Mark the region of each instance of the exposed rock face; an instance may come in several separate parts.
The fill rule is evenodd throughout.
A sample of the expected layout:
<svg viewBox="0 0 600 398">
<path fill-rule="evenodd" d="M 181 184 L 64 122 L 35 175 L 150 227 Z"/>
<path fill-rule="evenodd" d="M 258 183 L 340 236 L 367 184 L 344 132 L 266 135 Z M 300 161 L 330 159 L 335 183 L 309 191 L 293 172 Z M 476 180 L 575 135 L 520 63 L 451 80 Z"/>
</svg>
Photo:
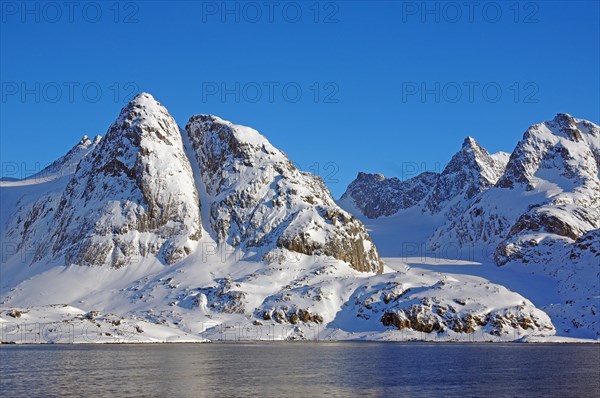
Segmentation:
<svg viewBox="0 0 600 398">
<path fill-rule="evenodd" d="M 321 179 L 311 174 L 299 171 L 283 153 L 275 148 L 255 130 L 247 127 L 235 125 L 210 115 L 201 115 L 192 117 L 185 127 L 201 170 L 203 183 L 210 198 L 210 211 L 210 225 L 218 240 L 236 247 L 259 247 L 268 251 L 278 247 L 305 254 L 323 254 L 348 262 L 355 269 L 366 272 L 382 272 L 382 267 L 376 250 L 361 222 L 338 207 Z"/>
<path fill-rule="evenodd" d="M 371 174 L 359 172 L 358 176 L 349 186 L 339 202 L 342 207 L 347 208 L 353 207 L 357 209 L 368 218 L 373 219 L 385 216 L 390 216 L 402 209 L 406 209 L 415 206 L 427 196 L 438 179 L 439 175 L 433 172 L 426 172 L 405 181 L 400 181 L 397 177 L 387 178 L 381 174 Z"/>
<path fill-rule="evenodd" d="M 263 321 L 274 321 L 278 323 L 303 324 L 319 324 L 324 323 L 324 317 L 321 312 L 332 304 L 332 297 L 326 286 L 332 286 L 331 280 L 326 279 L 336 275 L 336 272 L 329 271 L 325 265 L 317 272 L 308 274 L 296 279 L 289 284 L 284 286 L 282 290 L 270 296 L 266 297 L 258 308 L 256 308 L 253 315 L 257 318 Z"/>
<path fill-rule="evenodd" d="M 426 201 L 425 208 L 433 213 L 439 213 L 450 203 L 463 208 L 478 194 L 493 186 L 504 171 L 506 165 L 504 157 L 491 155 L 471 137 L 467 137 L 463 142 L 461 150 L 454 155 L 442 172 Z"/>
<path fill-rule="evenodd" d="M 244 292 L 239 290 L 239 283 L 236 287 L 230 278 L 225 278 L 218 281 L 218 285 L 200 289 L 200 293 L 194 301 L 194 304 L 200 306 L 204 305 L 211 310 L 223 313 L 236 313 L 245 314 L 246 296 Z"/>
<path fill-rule="evenodd" d="M 82 160 L 62 196 L 54 220 L 56 226 L 54 234 L 44 242 L 43 247 L 55 257 L 63 255 L 67 264 L 124 266 L 137 258 L 156 253 L 167 263 L 171 264 L 184 257 L 191 251 L 193 242 L 201 236 L 201 224 L 198 197 L 190 164 L 184 152 L 179 128 L 166 109 L 148 94 L 142 93 L 123 108 L 119 117 L 93 152 Z M 38 258 L 47 253 L 40 252 Z"/>
<path fill-rule="evenodd" d="M 263 311 L 261 315 L 263 320 L 274 320 L 278 323 L 289 323 L 293 324 L 304 323 L 314 323 L 318 324 L 323 323 L 323 316 L 319 314 L 314 314 L 310 312 L 310 310 L 300 308 L 296 308 L 288 306 L 283 306 L 267 311 Z"/>
</svg>

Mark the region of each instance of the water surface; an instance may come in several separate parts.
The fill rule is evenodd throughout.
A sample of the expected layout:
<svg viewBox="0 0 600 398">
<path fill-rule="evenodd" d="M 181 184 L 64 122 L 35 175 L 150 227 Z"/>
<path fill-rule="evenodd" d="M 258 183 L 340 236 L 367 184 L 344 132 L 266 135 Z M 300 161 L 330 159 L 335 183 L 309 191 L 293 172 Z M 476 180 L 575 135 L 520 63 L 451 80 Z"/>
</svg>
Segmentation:
<svg viewBox="0 0 600 398">
<path fill-rule="evenodd" d="M 324 343 L 268 343 L 153 344 L 127 345 L 75 345 L 1 346 L 0 351 L 0 395 L 6 397 L 21 396 L 102 397 L 201 397 L 208 396 L 229 397 L 252 396 L 274 397 L 291 396 L 366 397 L 395 396 L 419 397 L 442 396 L 446 397 L 515 396 L 597 397 L 600 390 L 600 345 L 570 344 L 453 344 L 352 342 Z"/>
</svg>

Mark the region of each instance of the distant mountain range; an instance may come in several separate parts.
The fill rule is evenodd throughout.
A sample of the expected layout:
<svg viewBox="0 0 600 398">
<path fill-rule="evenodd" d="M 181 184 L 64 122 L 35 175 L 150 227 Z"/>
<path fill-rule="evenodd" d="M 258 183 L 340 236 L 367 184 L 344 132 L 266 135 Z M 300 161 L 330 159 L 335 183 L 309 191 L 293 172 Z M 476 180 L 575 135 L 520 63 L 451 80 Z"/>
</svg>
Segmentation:
<svg viewBox="0 0 600 398">
<path fill-rule="evenodd" d="M 600 190 L 599 169 L 600 161 L 600 129 L 596 124 L 559 113 L 554 119 L 528 128 L 512 154 L 490 154 L 471 137 L 466 138 L 462 146 L 441 173 L 426 172 L 403 182 L 377 174 L 359 173 L 340 200 L 340 206 L 360 217 L 368 226 L 378 244 L 378 233 L 387 235 L 384 240 L 396 239 L 397 245 L 379 246 L 383 254 L 389 256 L 406 255 L 411 246 L 403 252 L 400 243 L 412 242 L 424 246 L 427 253 L 460 253 L 458 258 L 494 261 L 497 265 L 516 264 L 530 264 L 531 270 L 556 278 L 565 299 L 558 307 L 577 307 L 572 322 L 577 327 L 589 327 L 598 334 L 600 320 L 597 314 L 600 302 Z M 419 220 L 418 225 L 404 223 L 403 219 L 413 220 L 416 213 Z M 546 311 L 555 313 L 556 305 Z"/>
<path fill-rule="evenodd" d="M 69 325 L 74 332 L 93 324 L 100 330 L 95 341 L 196 341 L 227 339 L 227 330 L 236 329 L 237 339 L 403 339 L 492 341 L 551 339 L 553 335 L 598 338 L 600 227 L 600 131 L 597 125 L 561 113 L 553 120 L 530 127 L 512 154 L 490 154 L 469 136 L 442 173 L 425 173 L 406 181 L 361 172 L 337 204 L 321 178 L 300 170 L 255 130 L 208 115 L 191 116 L 184 130 L 150 94 L 142 93 L 125 106 L 104 137 L 84 138 L 66 154 L 36 175 L 21 181 L 1 181 L 0 235 L 2 242 L 0 323 L 17 326 L 3 329 L 2 341 L 27 342 L 29 324 Z M 523 276 L 523 265 L 533 270 L 532 281 L 549 277 L 557 283 L 542 306 L 529 300 L 526 290 L 506 288 L 483 276 L 438 272 L 413 265 L 405 249 L 416 245 L 434 253 L 450 246 L 493 248 L 493 260 L 511 275 Z M 482 269 L 498 269 L 483 256 L 462 256 L 460 261 L 483 261 Z M 72 340 L 82 342 L 90 336 L 73 332 Z M 42 333 L 35 342 L 46 342 Z"/>
</svg>

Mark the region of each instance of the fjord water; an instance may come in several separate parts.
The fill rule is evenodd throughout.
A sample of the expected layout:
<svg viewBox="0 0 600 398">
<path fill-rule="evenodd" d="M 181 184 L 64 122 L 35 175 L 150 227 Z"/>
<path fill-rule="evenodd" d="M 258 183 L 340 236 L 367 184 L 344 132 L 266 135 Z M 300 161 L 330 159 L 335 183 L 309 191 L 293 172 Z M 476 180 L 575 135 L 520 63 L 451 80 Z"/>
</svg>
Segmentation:
<svg viewBox="0 0 600 398">
<path fill-rule="evenodd" d="M 588 396 L 596 396 L 600 390 L 600 345 L 592 344 L 453 344 L 344 342 L 334 343 L 283 343 L 242 343 L 186 344 L 5 346 L 0 347 L 0 390 L 3 396 L 36 396 L 153 397 L 176 396 L 194 397 L 203 396 L 259 396 L 270 397 L 293 396 L 365 397 L 370 396 L 400 396 L 421 397 L 438 395 L 448 397 L 483 396 Z"/>
</svg>

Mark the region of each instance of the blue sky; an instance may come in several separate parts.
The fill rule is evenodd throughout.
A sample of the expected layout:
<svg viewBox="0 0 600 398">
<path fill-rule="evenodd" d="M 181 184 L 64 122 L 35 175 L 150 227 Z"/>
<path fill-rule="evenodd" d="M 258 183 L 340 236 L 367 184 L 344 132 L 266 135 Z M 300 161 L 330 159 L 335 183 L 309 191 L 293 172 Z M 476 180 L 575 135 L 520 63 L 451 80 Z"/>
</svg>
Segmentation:
<svg viewBox="0 0 600 398">
<path fill-rule="evenodd" d="M 0 118 L 2 175 L 27 174 L 61 156 L 84 135 L 104 134 L 132 93 L 147 90 L 163 103 L 183 127 L 192 114 L 209 113 L 256 128 L 303 169 L 321 174 L 337 198 L 360 170 L 407 178 L 426 170 L 440 170 L 469 134 L 490 151 L 511 151 L 527 126 L 552 118 L 558 111 L 600 122 L 599 2 L 473 2 L 339 2 L 91 2 L 2 2 L 0 34 L 1 112 Z"/>
</svg>

